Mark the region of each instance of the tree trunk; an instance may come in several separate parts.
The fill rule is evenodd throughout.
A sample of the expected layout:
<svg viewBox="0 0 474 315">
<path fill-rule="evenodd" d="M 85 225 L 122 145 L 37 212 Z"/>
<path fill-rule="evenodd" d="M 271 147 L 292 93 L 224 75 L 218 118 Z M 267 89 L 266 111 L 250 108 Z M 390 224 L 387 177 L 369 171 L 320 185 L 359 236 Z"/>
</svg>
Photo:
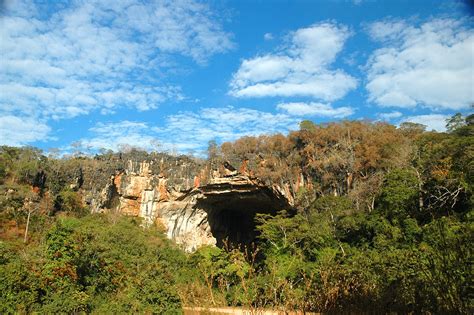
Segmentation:
<svg viewBox="0 0 474 315">
<path fill-rule="evenodd" d="M 24 239 L 24 243 L 26 243 L 27 242 L 28 232 L 30 220 L 31 212 L 33 211 L 29 210 L 28 213 L 27 222 L 25 230 Z"/>
<path fill-rule="evenodd" d="M 423 195 L 423 182 L 421 176 L 419 172 L 416 168 L 413 169 L 415 170 L 418 180 L 418 189 L 419 198 L 418 200 L 419 208 L 420 212 L 422 210 L 424 206 Z"/>
<path fill-rule="evenodd" d="M 375 206 L 375 197 L 374 195 L 371 199 L 371 203 L 368 205 L 369 213 L 373 211 Z"/>
</svg>

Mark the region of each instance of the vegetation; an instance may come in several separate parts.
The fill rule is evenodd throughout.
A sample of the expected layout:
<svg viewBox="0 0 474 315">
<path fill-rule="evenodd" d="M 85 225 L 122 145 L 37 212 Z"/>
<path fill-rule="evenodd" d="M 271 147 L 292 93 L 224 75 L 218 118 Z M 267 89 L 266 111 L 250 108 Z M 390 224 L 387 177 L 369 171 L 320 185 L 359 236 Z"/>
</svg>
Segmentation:
<svg viewBox="0 0 474 315">
<path fill-rule="evenodd" d="M 73 313 L 82 312 L 105 313 L 121 313 L 130 312 L 162 314 L 167 313 L 173 314 L 180 311 L 181 303 L 174 287 L 173 272 L 185 258 L 182 253 L 172 247 L 159 231 L 141 228 L 138 223 L 126 218 L 119 218 L 111 222 L 113 218 L 99 215 L 92 215 L 81 219 L 70 217 L 60 217 L 43 232 L 41 241 L 24 247 L 14 242 L 2 242 L 0 274 L 2 279 L 0 291 L 2 313 Z"/>
<path fill-rule="evenodd" d="M 242 138 L 232 143 L 209 143 L 209 161 L 203 162 L 184 157 L 173 158 L 165 154 L 140 152 L 118 153 L 105 152 L 93 158 L 81 155 L 59 159 L 45 156 L 38 149 L 2 147 L 0 151 L 0 313 L 130 313 L 179 314 L 183 305 L 214 306 L 240 306 L 339 313 L 343 312 L 467 314 L 474 311 L 472 248 L 474 240 L 474 118 L 456 115 L 449 120 L 446 133 L 426 132 L 423 125 L 407 123 L 397 128 L 388 124 L 354 121 L 317 125 L 308 121 L 301 122 L 301 129 L 290 134 Z M 102 188 L 110 173 L 123 167 L 128 159 L 156 161 L 154 172 L 167 170 L 158 161 L 178 159 L 192 165 L 185 176 L 193 176 L 201 168 L 208 168 L 207 174 L 224 161 L 241 166 L 242 172 L 288 189 L 295 198 L 295 209 L 273 216 L 260 214 L 257 218 L 258 240 L 250 248 L 202 247 L 192 254 L 184 253 L 164 237 L 158 227 L 142 228 L 137 218 L 122 217 L 115 214 L 89 214 L 86 192 Z"/>
</svg>

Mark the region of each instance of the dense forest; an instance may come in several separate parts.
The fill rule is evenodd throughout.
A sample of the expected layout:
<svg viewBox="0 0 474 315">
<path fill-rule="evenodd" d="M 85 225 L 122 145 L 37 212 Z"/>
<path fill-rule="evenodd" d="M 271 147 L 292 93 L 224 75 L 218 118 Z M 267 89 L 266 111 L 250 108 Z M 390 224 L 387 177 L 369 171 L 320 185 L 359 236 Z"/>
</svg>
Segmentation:
<svg viewBox="0 0 474 315">
<path fill-rule="evenodd" d="M 447 121 L 447 132 L 426 131 L 423 125 L 405 122 L 398 127 L 380 122 L 356 121 L 316 124 L 310 121 L 301 122 L 299 130 L 290 133 L 243 138 L 220 144 L 210 141 L 207 159 L 128 149 L 124 152 L 105 152 L 92 156 L 78 152 L 62 157 L 30 147 L 0 147 L 0 313 L 123 313 L 180 314 L 183 306 L 241 306 L 257 309 L 299 310 L 332 313 L 342 312 L 468 314 L 474 312 L 473 270 L 474 216 L 474 115 L 464 117 L 458 113 Z M 188 165 L 187 171 L 212 170 L 225 161 L 265 183 L 288 187 L 295 199 L 294 208 L 271 215 L 256 215 L 258 240 L 245 248 L 229 244 L 220 248 L 205 246 L 192 253 L 186 253 L 164 235 L 159 226 L 143 227 L 139 218 L 122 216 L 118 213 L 91 213 L 83 191 L 102 187 L 113 172 L 123 167 L 128 160 L 167 160 Z"/>
</svg>

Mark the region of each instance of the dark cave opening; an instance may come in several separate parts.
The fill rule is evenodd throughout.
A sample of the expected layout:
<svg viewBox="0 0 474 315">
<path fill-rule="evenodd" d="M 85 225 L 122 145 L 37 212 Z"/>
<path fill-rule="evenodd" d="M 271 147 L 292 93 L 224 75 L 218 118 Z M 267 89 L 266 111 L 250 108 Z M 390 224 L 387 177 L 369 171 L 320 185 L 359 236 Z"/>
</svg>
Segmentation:
<svg viewBox="0 0 474 315">
<path fill-rule="evenodd" d="M 222 247 L 226 244 L 232 246 L 246 246 L 255 241 L 257 234 L 255 230 L 256 225 L 255 220 L 255 216 L 258 211 L 242 208 L 244 209 L 238 209 L 228 208 L 226 209 L 213 209 L 208 214 L 208 220 L 211 227 L 211 231 L 214 237 L 216 238 L 218 247 Z"/>
<path fill-rule="evenodd" d="M 211 232 L 216 239 L 218 248 L 227 245 L 231 247 L 238 247 L 242 248 L 255 242 L 258 235 L 256 228 L 255 218 L 257 213 L 275 215 L 281 210 L 285 209 L 289 210 L 289 205 L 284 201 L 275 197 L 269 190 L 260 190 L 247 193 L 242 192 L 210 195 L 205 198 L 198 201 L 200 203 L 199 207 L 205 208 L 208 215 L 208 221 L 211 228 Z"/>
</svg>

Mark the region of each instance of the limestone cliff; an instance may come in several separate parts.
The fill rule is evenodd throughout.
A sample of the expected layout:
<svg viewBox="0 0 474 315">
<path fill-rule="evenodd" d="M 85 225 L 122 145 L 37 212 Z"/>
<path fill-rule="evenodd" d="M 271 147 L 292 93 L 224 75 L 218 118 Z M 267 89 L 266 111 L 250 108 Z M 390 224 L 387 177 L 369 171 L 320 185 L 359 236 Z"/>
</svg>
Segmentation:
<svg viewBox="0 0 474 315">
<path fill-rule="evenodd" d="M 137 163 L 129 162 L 128 167 L 124 170 L 116 172 L 109 180 L 106 186 L 92 205 L 94 212 L 107 211 L 116 211 L 125 215 L 135 216 L 143 218 L 146 225 L 157 224 L 164 228 L 168 237 L 174 240 L 186 250 L 190 252 L 203 245 L 222 245 L 226 240 L 232 243 L 247 244 L 255 239 L 254 220 L 256 213 L 267 213 L 274 214 L 279 210 L 292 208 L 292 200 L 288 192 L 276 186 L 268 187 L 256 179 L 236 172 L 228 173 L 213 172 L 213 177 L 206 179 L 205 183 L 197 176 L 176 181 L 170 184 L 169 179 L 161 174 L 155 174 L 151 171 L 150 162 Z"/>
</svg>

